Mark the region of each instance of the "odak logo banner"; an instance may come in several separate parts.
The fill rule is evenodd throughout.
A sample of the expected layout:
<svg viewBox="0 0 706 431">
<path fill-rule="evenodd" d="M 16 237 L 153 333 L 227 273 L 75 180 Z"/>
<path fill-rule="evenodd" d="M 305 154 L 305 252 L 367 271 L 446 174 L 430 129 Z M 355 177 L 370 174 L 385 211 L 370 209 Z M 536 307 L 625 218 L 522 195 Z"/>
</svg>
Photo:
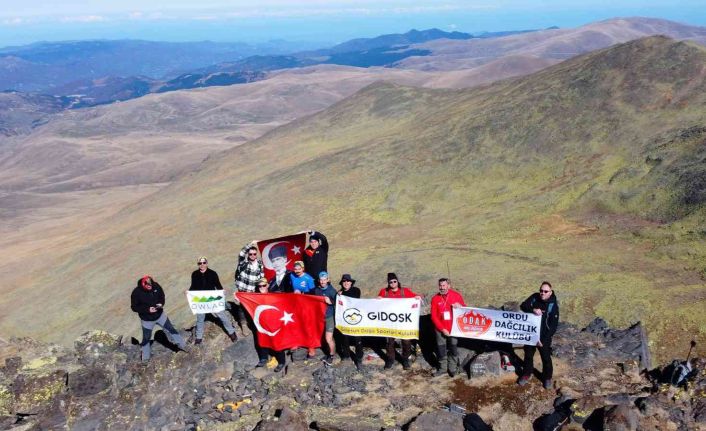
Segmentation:
<svg viewBox="0 0 706 431">
<path fill-rule="evenodd" d="M 413 298 L 395 299 L 359 299 L 338 295 L 336 302 L 336 311 L 335 316 L 336 328 L 345 335 L 362 336 L 390 337 L 404 339 L 419 339 L 419 318 L 420 308 L 419 301 Z"/>
<path fill-rule="evenodd" d="M 217 313 L 225 310 L 225 305 L 224 290 L 208 290 L 206 291 L 187 291 L 187 297 L 190 308 L 193 314 Z"/>
<path fill-rule="evenodd" d="M 453 317 L 451 335 L 457 337 L 461 337 L 519 344 L 536 345 L 540 338 L 541 316 L 522 312 L 513 312 L 465 307 L 455 307 L 453 311 Z"/>
</svg>

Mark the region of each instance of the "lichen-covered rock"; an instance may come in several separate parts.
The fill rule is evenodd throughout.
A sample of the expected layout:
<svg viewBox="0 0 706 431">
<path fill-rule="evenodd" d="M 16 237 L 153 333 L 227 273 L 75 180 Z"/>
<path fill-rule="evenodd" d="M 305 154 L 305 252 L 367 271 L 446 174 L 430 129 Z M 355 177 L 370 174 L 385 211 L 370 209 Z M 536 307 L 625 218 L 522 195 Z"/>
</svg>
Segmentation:
<svg viewBox="0 0 706 431">
<path fill-rule="evenodd" d="M 90 356 L 97 357 L 102 354 L 114 351 L 121 345 L 122 337 L 103 331 L 94 330 L 86 332 L 74 341 L 75 352 L 81 356 Z"/>
<path fill-rule="evenodd" d="M 470 367 L 470 373 L 472 378 L 484 376 L 499 376 L 501 373 L 501 359 L 498 351 L 482 353 L 471 360 Z"/>
<path fill-rule="evenodd" d="M 11 390 L 7 385 L 0 383 L 0 416 L 8 416 L 14 414 L 14 398 L 13 394 Z"/>
<path fill-rule="evenodd" d="M 46 374 L 18 374 L 15 379 L 12 386 L 15 401 L 14 405 L 15 411 L 19 413 L 34 414 L 40 412 L 50 406 L 55 396 L 65 390 L 67 374 L 64 370 L 57 370 Z"/>
<path fill-rule="evenodd" d="M 293 431 L 307 431 L 309 428 L 308 424 L 304 417 L 298 413 L 286 407 L 281 410 L 279 417 L 275 417 L 263 420 L 256 428 L 257 431 L 278 431 L 282 430 Z"/>
</svg>

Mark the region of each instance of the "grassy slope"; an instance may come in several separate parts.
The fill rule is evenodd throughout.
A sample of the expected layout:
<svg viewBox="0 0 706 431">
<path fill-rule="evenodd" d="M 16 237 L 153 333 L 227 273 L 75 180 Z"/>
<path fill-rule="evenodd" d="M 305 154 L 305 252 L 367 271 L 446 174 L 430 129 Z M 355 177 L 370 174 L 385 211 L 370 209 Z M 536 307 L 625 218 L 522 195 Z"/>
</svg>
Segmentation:
<svg viewBox="0 0 706 431">
<path fill-rule="evenodd" d="M 25 313 L 8 306 L 26 295 L 20 283 L 4 297 L 0 307 L 8 318 L 0 326 L 2 334 L 29 332 L 54 339 L 58 330 L 65 341 L 91 326 L 136 333 L 137 321 L 127 306 L 130 288 L 143 272 L 150 272 L 167 288 L 169 313 L 183 325 L 192 319 L 179 296 L 197 255 L 206 254 L 223 279 L 230 282 L 235 255 L 244 242 L 314 227 L 328 234 L 332 244 L 330 268 L 335 276 L 350 271 L 368 295 L 381 286 L 388 270 L 421 292 L 433 292 L 436 278 L 447 274 L 447 263 L 457 287 L 463 291 L 469 303 L 480 305 L 523 299 L 545 278 L 555 283 L 564 318 L 582 324 L 599 314 L 618 326 L 643 319 L 659 345 L 658 356 L 684 345 L 692 332 L 706 335 L 706 318 L 703 314 L 706 296 L 700 276 L 706 249 L 701 243 L 704 213 L 697 185 L 704 165 L 693 158 L 703 152 L 705 134 L 692 128 L 706 124 L 706 50 L 662 38 L 649 38 L 579 57 L 528 77 L 467 91 L 422 90 L 383 84 L 373 85 L 321 113 L 279 128 L 258 140 L 232 150 L 147 200 L 122 212 L 107 226 L 87 227 L 83 243 L 68 243 L 65 256 L 32 266 L 22 283 L 34 284 L 36 294 L 54 298 L 40 310 L 49 325 L 41 328 Z"/>
</svg>

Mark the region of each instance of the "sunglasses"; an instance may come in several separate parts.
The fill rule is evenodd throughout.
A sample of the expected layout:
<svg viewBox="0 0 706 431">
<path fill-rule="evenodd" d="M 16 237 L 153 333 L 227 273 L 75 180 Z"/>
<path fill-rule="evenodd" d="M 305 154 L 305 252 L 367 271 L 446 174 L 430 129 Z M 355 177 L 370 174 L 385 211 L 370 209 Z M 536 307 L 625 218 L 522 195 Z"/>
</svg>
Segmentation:
<svg viewBox="0 0 706 431">
<path fill-rule="evenodd" d="M 269 286 L 265 284 L 261 284 L 263 285 L 259 285 L 256 287 L 261 288 L 265 288 Z"/>
<path fill-rule="evenodd" d="M 393 280 L 389 281 L 389 284 L 396 284 L 399 282 L 396 280 Z"/>
<path fill-rule="evenodd" d="M 205 261 L 201 261 L 203 262 L 198 262 L 199 265 L 205 265 L 208 263 Z"/>
<path fill-rule="evenodd" d="M 538 292 L 543 293 L 551 293 L 551 290 L 541 290 Z"/>
<path fill-rule="evenodd" d="M 249 256 L 255 256 L 258 254 L 256 253 L 248 253 Z"/>
</svg>

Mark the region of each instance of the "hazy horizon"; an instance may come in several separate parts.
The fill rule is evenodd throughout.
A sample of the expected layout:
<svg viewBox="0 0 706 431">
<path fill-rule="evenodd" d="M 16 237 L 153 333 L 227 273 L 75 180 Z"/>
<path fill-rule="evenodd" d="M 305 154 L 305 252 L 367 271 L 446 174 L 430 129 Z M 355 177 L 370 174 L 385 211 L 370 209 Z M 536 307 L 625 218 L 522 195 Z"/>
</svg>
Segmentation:
<svg viewBox="0 0 706 431">
<path fill-rule="evenodd" d="M 647 6 L 640 2 L 630 0 L 582 2 L 568 5 L 556 0 L 525 2 L 510 0 L 497 2 L 469 1 L 422 2 L 401 0 L 361 1 L 353 2 L 348 0 L 297 2 L 281 0 L 268 0 L 255 8 L 239 1 L 225 3 L 218 0 L 205 0 L 196 4 L 191 0 L 155 1 L 147 5 L 134 0 L 113 4 L 90 0 L 65 2 L 59 11 L 48 13 L 52 6 L 45 0 L 29 0 L 0 10 L 0 47 L 23 45 L 38 42 L 103 39 L 135 39 L 170 42 L 189 42 L 200 41 L 262 43 L 274 40 L 283 40 L 311 45 L 329 46 L 349 39 L 432 28 L 469 33 L 539 29 L 555 26 L 566 28 L 617 17 L 645 17 L 666 19 L 692 25 L 706 26 L 706 15 L 699 1 L 670 2 L 660 1 Z"/>
</svg>

